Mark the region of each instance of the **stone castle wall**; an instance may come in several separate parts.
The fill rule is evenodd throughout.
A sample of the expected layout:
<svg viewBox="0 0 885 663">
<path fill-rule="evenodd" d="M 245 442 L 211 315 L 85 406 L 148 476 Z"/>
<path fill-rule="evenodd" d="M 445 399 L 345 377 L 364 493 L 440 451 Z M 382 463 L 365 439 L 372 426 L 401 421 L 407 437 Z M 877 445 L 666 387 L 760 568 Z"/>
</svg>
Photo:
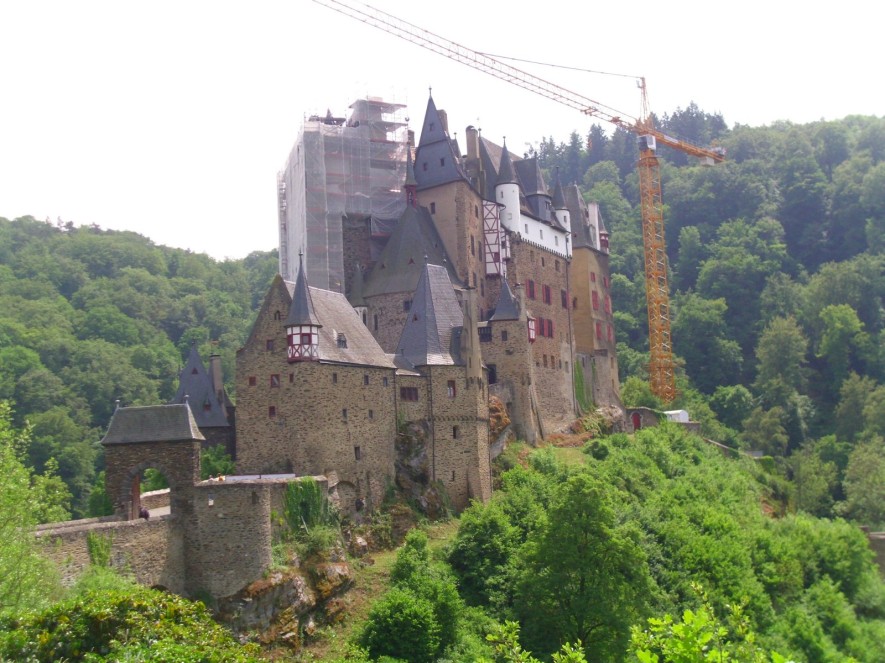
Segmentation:
<svg viewBox="0 0 885 663">
<path fill-rule="evenodd" d="M 186 589 L 185 579 L 183 538 L 176 530 L 172 516 L 163 516 L 145 521 L 141 519 L 125 521 L 93 522 L 72 521 L 42 528 L 36 534 L 43 545 L 42 552 L 58 568 L 63 584 L 69 586 L 91 565 L 88 540 L 90 535 L 107 539 L 111 544 L 111 567 L 123 573 L 131 573 L 137 582 L 149 586 L 160 586 L 176 593 L 184 594 Z"/>
<path fill-rule="evenodd" d="M 392 293 L 367 297 L 366 301 L 368 310 L 368 328 L 385 353 L 394 354 L 397 350 L 397 345 L 409 314 L 403 302 L 408 302 L 410 307 L 414 292 L 405 292 L 403 293 Z"/>
</svg>

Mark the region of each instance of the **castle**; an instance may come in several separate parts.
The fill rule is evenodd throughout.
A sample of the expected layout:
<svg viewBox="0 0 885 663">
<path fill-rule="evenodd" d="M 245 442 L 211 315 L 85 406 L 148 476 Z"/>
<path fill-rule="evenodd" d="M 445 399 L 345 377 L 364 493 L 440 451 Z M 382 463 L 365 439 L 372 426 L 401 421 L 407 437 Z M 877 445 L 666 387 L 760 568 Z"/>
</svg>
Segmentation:
<svg viewBox="0 0 885 663">
<path fill-rule="evenodd" d="M 565 427 L 592 405 L 620 407 L 608 266 L 608 236 L 596 206 L 584 202 L 577 185 L 547 184 L 536 159 L 518 159 L 468 126 L 465 154 L 449 135 L 446 114 L 429 98 L 418 145 L 400 139 L 405 125 L 388 116 L 401 107 L 374 99 L 354 103 L 351 118 L 311 117 L 278 180 L 280 212 L 280 272 L 270 285 L 250 333 L 236 357 L 236 408 L 225 393 L 217 356 L 210 359 L 208 372 L 193 349 L 172 404 L 117 409 L 105 439 L 107 493 L 114 503 L 115 517 L 46 526 L 39 534 L 55 544 L 47 548 L 71 579 L 88 564 L 88 536 L 104 533 L 113 540 L 113 554 L 144 583 L 161 585 L 179 593 L 229 596 L 260 575 L 271 564 L 272 512 L 280 513 L 288 485 L 306 476 L 315 476 L 344 515 L 357 520 L 380 505 L 389 486 L 398 480 L 397 439 L 408 438 L 420 449 L 422 483 L 445 494 L 455 511 L 491 496 L 489 403 L 494 396 L 506 409 L 513 436 L 535 442 Z M 238 474 L 223 481 L 199 480 L 200 449 L 219 444 L 234 452 Z M 159 468 L 171 486 L 163 498 L 140 493 L 140 476 L 146 467 Z M 142 508 L 169 510 L 148 521 L 138 519 Z"/>
<path fill-rule="evenodd" d="M 595 205 L 586 205 L 576 185 L 547 184 L 536 159 L 519 159 L 467 127 L 465 155 L 448 133 L 447 115 L 429 98 L 417 146 L 401 141 L 404 124 L 395 118 L 401 107 L 374 98 L 353 103 L 351 118 L 310 117 L 277 182 L 280 194 L 280 276 L 271 285 L 249 338 L 237 355 L 237 468 L 244 473 L 292 472 L 325 475 L 346 512 L 376 506 L 393 474 L 397 422 L 423 428 L 430 457 L 427 480 L 443 485 L 456 510 L 489 495 L 488 398 L 495 395 L 505 406 L 516 436 L 534 442 L 569 425 L 590 403 L 578 403 L 576 385 L 597 404 L 619 405 L 608 261 L 608 236 Z"/>
</svg>

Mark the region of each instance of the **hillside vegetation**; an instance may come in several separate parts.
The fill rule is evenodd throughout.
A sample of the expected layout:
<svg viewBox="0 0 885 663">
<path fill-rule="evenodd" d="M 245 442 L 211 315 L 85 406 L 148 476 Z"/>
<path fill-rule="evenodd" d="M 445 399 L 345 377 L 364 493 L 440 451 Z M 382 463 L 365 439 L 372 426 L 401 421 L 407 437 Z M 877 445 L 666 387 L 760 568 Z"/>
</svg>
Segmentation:
<svg viewBox="0 0 885 663">
<path fill-rule="evenodd" d="M 98 442 L 103 436 L 117 401 L 126 406 L 163 403 L 174 396 L 180 369 L 193 342 L 205 357 L 214 352 L 220 354 L 226 379 L 234 381 L 234 354 L 245 339 L 259 303 L 277 267 L 276 252 L 254 253 L 242 260 L 218 262 L 205 255 L 159 246 L 135 233 L 45 223 L 26 217 L 13 220 L 0 218 L 0 399 L 11 403 L 15 426 L 30 425 L 29 463 L 40 473 L 53 458 L 59 474 L 73 493 L 73 514 L 87 515 L 90 489 L 101 466 Z"/>
</svg>

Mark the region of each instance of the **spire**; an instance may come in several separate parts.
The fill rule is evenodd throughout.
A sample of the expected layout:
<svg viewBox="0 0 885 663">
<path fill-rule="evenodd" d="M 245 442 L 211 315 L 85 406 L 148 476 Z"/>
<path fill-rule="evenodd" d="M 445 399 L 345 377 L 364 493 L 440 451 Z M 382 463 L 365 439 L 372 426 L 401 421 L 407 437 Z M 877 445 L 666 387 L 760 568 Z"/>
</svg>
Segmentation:
<svg viewBox="0 0 885 663">
<path fill-rule="evenodd" d="M 506 145 L 506 139 L 505 139 L 502 151 L 498 176 L 496 183 L 498 185 L 509 183 L 518 183 L 518 180 L 516 179 L 512 162 L 509 152 Z"/>
<path fill-rule="evenodd" d="M 494 313 L 489 320 L 491 321 L 510 320 L 515 320 L 519 319 L 519 309 L 518 305 L 506 279 L 501 279 L 502 285 Z"/>
<path fill-rule="evenodd" d="M 557 167 L 555 173 L 555 180 L 552 203 L 555 210 L 560 210 L 567 209 L 567 205 L 565 201 L 565 198 L 559 175 L 559 167 Z"/>
<path fill-rule="evenodd" d="M 427 105 L 421 135 L 418 146 L 420 148 L 432 143 L 448 141 L 443 120 L 436 106 L 432 96 L 430 96 Z"/>
<path fill-rule="evenodd" d="M 411 146 L 407 144 L 407 165 L 406 178 L 404 184 L 404 188 L 406 192 L 406 197 L 407 205 L 413 207 L 417 207 L 417 198 L 416 194 L 418 182 L 415 176 L 414 165 L 412 155 Z"/>
<path fill-rule="evenodd" d="M 285 322 L 285 326 L 304 325 L 309 325 L 318 327 L 322 326 L 319 322 L 315 313 L 303 264 L 303 253 L 299 253 L 299 273 L 296 281 L 295 288 L 288 316 Z"/>
</svg>

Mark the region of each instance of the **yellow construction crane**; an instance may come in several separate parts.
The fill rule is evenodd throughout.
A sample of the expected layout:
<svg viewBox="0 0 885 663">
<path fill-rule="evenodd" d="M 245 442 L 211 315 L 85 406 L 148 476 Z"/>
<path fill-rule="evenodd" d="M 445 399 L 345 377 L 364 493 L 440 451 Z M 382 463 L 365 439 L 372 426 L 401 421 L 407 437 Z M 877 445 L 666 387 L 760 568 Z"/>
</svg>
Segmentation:
<svg viewBox="0 0 885 663">
<path fill-rule="evenodd" d="M 342 0 L 313 0 L 319 4 L 448 58 L 575 109 L 589 116 L 603 120 L 638 136 L 640 156 L 638 163 L 649 331 L 650 364 L 649 371 L 651 391 L 665 403 L 671 402 L 676 395 L 670 324 L 669 292 L 663 218 L 660 168 L 656 152 L 658 145 L 665 145 L 699 158 L 706 164 L 721 162 L 725 157 L 724 150 L 717 148 L 703 148 L 667 135 L 655 129 L 648 103 L 645 79 L 640 77 L 641 103 L 640 118 L 632 117 L 582 95 L 528 73 L 485 54 L 470 49 L 373 7 Z"/>
</svg>

